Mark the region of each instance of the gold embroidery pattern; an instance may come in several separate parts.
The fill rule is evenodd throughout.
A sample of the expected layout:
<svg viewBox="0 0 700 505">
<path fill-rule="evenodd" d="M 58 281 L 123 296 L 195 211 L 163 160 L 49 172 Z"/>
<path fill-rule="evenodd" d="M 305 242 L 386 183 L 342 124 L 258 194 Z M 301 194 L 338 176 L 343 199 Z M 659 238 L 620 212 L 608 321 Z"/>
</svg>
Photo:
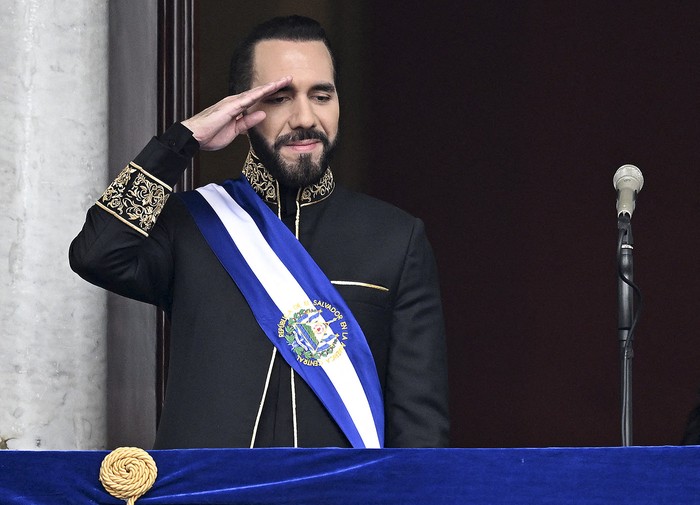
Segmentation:
<svg viewBox="0 0 700 505">
<path fill-rule="evenodd" d="M 269 173 L 264 166 L 253 153 L 249 150 L 242 172 L 257 194 L 261 196 L 266 201 L 272 203 L 276 203 L 276 188 L 275 179 Z"/>
<path fill-rule="evenodd" d="M 244 175 L 258 195 L 265 201 L 269 203 L 277 203 L 278 198 L 276 181 L 252 151 L 249 152 L 242 171 Z M 303 188 L 299 198 L 299 202 L 304 205 L 317 202 L 324 199 L 330 195 L 335 187 L 335 182 L 332 172 L 329 167 L 324 173 L 320 181 L 314 185 Z"/>
<path fill-rule="evenodd" d="M 122 171 L 105 191 L 97 203 L 101 207 L 136 229 L 146 235 L 154 225 L 164 206 L 170 194 L 171 189 L 131 162 Z"/>
<path fill-rule="evenodd" d="M 305 204 L 316 202 L 324 199 L 330 195 L 335 186 L 334 179 L 331 171 L 329 167 L 324 173 L 320 181 L 313 185 L 304 188 L 299 199 L 300 203 Z"/>
</svg>

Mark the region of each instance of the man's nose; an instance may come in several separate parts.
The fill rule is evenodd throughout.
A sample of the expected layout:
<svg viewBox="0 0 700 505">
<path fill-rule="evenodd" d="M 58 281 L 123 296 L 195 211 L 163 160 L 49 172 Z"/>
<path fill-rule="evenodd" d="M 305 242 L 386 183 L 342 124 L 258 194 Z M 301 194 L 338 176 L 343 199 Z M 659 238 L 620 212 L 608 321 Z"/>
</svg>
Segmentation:
<svg viewBox="0 0 700 505">
<path fill-rule="evenodd" d="M 295 100 L 294 109 L 290 118 L 290 128 L 295 129 L 303 128 L 304 129 L 309 129 L 316 126 L 316 117 L 312 105 L 309 100 L 305 98 Z"/>
</svg>

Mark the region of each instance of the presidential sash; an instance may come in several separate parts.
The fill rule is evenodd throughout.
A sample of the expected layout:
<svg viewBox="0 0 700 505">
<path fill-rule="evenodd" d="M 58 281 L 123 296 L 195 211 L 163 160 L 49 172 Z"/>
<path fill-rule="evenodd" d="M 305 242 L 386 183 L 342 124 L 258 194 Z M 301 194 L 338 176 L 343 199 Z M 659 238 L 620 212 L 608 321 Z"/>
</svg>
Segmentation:
<svg viewBox="0 0 700 505">
<path fill-rule="evenodd" d="M 180 195 L 209 245 L 248 302 L 260 327 L 287 362 L 313 390 L 355 448 L 383 448 L 384 419 L 382 394 L 375 364 L 364 334 L 343 299 L 298 240 L 257 195 L 245 178 L 240 178 L 220 185 L 212 184 Z"/>
</svg>

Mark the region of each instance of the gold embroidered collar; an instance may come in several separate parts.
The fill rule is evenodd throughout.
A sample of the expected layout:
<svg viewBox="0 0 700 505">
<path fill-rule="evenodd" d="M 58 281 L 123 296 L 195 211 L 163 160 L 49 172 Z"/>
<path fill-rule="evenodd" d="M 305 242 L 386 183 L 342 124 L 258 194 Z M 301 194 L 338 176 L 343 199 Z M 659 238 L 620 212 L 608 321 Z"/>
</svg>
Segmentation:
<svg viewBox="0 0 700 505">
<path fill-rule="evenodd" d="M 243 174 L 256 192 L 263 200 L 269 203 L 278 203 L 279 191 L 279 184 L 268 171 L 262 163 L 252 151 L 249 152 L 242 171 Z M 318 182 L 313 185 L 303 188 L 299 193 L 298 200 L 301 205 L 305 205 L 318 202 L 328 197 L 332 192 L 335 187 L 335 181 L 330 167 L 328 167 Z"/>
</svg>

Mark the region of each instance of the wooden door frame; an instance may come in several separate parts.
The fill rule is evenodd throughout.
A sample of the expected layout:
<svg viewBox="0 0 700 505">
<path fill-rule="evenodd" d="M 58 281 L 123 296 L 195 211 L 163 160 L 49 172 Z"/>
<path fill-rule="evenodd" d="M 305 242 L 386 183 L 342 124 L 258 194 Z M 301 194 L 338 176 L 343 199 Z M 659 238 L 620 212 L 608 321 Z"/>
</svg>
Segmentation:
<svg viewBox="0 0 700 505">
<path fill-rule="evenodd" d="M 158 73 L 157 84 L 158 88 L 157 121 L 158 132 L 163 132 L 174 123 L 189 117 L 193 114 L 195 95 L 195 27 L 196 17 L 194 0 L 158 0 Z M 168 372 L 170 333 L 170 323 L 163 309 L 158 309 L 157 315 L 156 362 L 156 423 L 159 423 L 165 396 Z M 196 170 L 194 159 L 188 166 L 175 187 L 175 191 L 193 190 Z"/>
</svg>

